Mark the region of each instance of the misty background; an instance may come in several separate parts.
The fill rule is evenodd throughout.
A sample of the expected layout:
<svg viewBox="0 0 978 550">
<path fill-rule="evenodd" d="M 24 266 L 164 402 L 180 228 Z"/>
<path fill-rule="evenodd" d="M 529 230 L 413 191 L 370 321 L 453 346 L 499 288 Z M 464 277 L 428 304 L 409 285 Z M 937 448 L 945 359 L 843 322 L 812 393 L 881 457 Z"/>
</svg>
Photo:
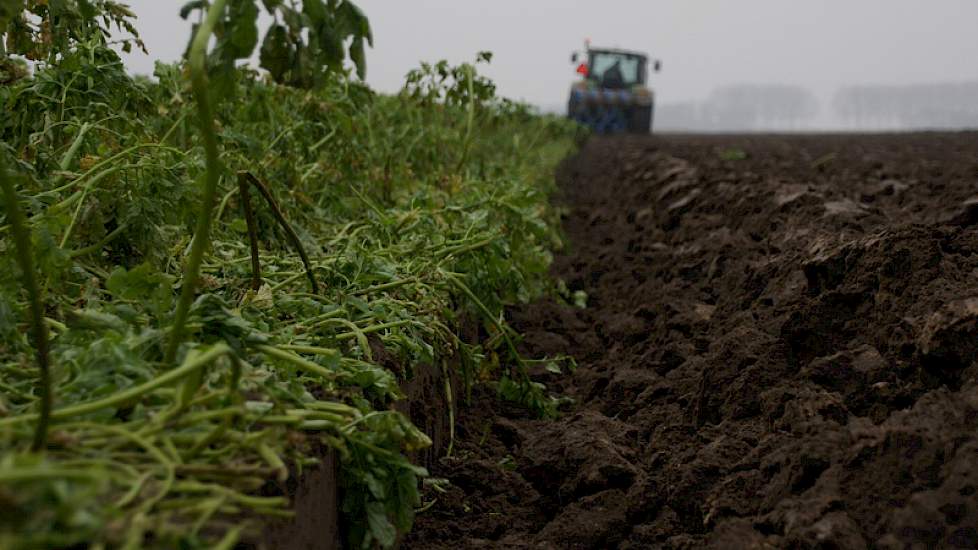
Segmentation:
<svg viewBox="0 0 978 550">
<path fill-rule="evenodd" d="M 357 0 L 372 22 L 375 37 L 374 48 L 368 51 L 368 83 L 379 92 L 399 91 L 406 73 L 423 61 L 471 61 L 479 50 L 494 52 L 493 64 L 482 70 L 497 82 L 501 95 L 526 101 L 547 112 L 564 113 L 570 83 L 576 78 L 570 52 L 582 49 L 586 37 L 597 47 L 618 47 L 644 51 L 663 62 L 663 71 L 652 76 L 651 84 L 657 95 L 656 130 L 747 131 L 877 130 L 978 128 L 978 0 L 821 0 L 809 3 L 798 0 L 659 0 L 652 2 L 633 0 L 498 0 L 490 3 L 471 0 Z M 191 27 L 177 15 L 183 0 L 130 0 L 151 55 L 127 55 L 127 64 L 135 73 L 152 73 L 154 59 L 177 61 L 185 48 Z"/>
</svg>

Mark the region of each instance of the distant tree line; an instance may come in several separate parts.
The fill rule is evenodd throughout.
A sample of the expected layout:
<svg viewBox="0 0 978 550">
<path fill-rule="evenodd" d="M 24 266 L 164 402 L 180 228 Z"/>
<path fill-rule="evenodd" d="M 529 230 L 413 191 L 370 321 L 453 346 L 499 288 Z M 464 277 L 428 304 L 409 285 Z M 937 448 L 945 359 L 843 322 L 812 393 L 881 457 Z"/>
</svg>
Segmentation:
<svg viewBox="0 0 978 550">
<path fill-rule="evenodd" d="M 704 102 L 687 102 L 661 105 L 658 110 L 656 123 L 658 127 L 699 131 L 735 131 L 771 129 L 791 130 L 804 128 L 819 112 L 819 103 L 812 93 L 800 86 L 741 84 L 717 88 Z"/>
<path fill-rule="evenodd" d="M 833 98 L 833 108 L 839 119 L 849 127 L 877 129 L 922 128 L 950 129 L 964 128 L 978 128 L 978 82 L 964 82 L 899 86 L 886 86 L 880 85 L 854 86 L 841 89 Z"/>
<path fill-rule="evenodd" d="M 721 132 L 726 131 L 785 131 L 834 128 L 873 130 L 919 129 L 955 129 L 978 128 L 978 81 L 973 82 L 895 86 L 875 85 L 850 86 L 840 89 L 833 97 L 830 112 L 821 112 L 819 102 L 811 92 L 800 86 L 743 84 L 718 88 L 705 100 L 662 104 L 656 110 L 656 128 L 669 130 Z"/>
</svg>

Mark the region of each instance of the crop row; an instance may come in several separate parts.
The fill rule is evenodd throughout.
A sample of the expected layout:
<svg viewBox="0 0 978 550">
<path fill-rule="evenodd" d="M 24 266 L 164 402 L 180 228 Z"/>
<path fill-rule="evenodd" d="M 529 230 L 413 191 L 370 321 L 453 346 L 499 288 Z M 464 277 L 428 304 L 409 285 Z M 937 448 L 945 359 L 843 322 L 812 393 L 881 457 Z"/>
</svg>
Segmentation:
<svg viewBox="0 0 978 550">
<path fill-rule="evenodd" d="M 153 79 L 131 77 L 104 40 L 89 40 L 61 53 L 58 61 L 0 87 L 0 175 L 9 189 L 0 221 L 0 507 L 0 547 L 226 547 L 253 536 L 257 518 L 291 515 L 286 482 L 334 451 L 339 457 L 349 536 L 355 546 L 393 545 L 397 531 L 409 530 L 425 471 L 409 462 L 407 454 L 431 444 L 428 438 L 392 406 L 417 367 L 460 365 L 463 386 L 447 393 L 463 399 L 472 383 L 493 382 L 503 398 L 518 400 L 542 414 L 552 413 L 558 401 L 529 380 L 502 308 L 547 292 L 550 251 L 560 243 L 548 199 L 554 166 L 571 149 L 573 128 L 497 98 L 490 82 L 478 76 L 475 65 L 426 65 L 411 74 L 402 94 L 381 96 L 342 74 L 332 74 L 312 90 L 283 87 L 245 69 L 235 71 L 226 98 L 203 110 L 184 65 L 158 65 Z M 49 333 L 49 381 L 37 361 L 41 332 Z M 457 334 L 465 318 L 481 324 L 479 341 L 463 341 Z"/>
</svg>

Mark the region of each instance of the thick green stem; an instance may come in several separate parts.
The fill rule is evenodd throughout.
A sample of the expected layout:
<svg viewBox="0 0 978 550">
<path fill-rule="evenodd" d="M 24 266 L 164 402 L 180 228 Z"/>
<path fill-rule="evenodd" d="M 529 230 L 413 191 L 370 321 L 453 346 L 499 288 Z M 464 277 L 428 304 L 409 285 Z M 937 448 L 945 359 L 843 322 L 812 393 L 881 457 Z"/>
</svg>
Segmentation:
<svg viewBox="0 0 978 550">
<path fill-rule="evenodd" d="M 336 341 L 343 341 L 356 338 L 361 334 L 370 334 L 393 328 L 397 328 L 411 324 L 412 321 L 408 320 L 402 320 L 370 326 L 353 332 L 343 333 L 336 336 Z"/>
<path fill-rule="evenodd" d="M 376 285 L 360 289 L 351 293 L 351 295 L 356 296 L 368 295 L 375 292 L 379 292 L 396 288 L 409 284 L 418 282 L 417 276 Z"/>
<path fill-rule="evenodd" d="M 501 237 L 501 235 L 495 235 L 491 237 L 480 241 L 465 245 L 460 245 L 447 248 L 435 254 L 437 258 L 442 258 L 453 255 L 457 256 L 483 248 L 490 245 Z"/>
<path fill-rule="evenodd" d="M 226 0 L 215 0 L 208 10 L 206 18 L 197 31 L 190 50 L 189 61 L 192 88 L 197 104 L 206 158 L 206 180 L 190 255 L 184 278 L 180 297 L 176 309 L 171 337 L 165 356 L 165 363 L 173 363 L 184 336 L 184 329 L 194 297 L 203 256 L 208 244 L 220 168 L 218 156 L 216 133 L 210 101 L 206 68 L 206 54 L 208 42 L 224 11 Z"/>
<path fill-rule="evenodd" d="M 91 124 L 86 122 L 81 126 L 75 139 L 59 163 L 59 167 L 61 171 L 67 171 L 70 167 L 80 148 L 88 131 L 92 128 Z M 63 176 L 59 176 L 56 180 L 56 182 L 60 182 L 63 178 Z"/>
<path fill-rule="evenodd" d="M 8 218 L 13 234 L 17 251 L 17 259 L 22 272 L 23 282 L 29 296 L 32 331 L 34 336 L 39 373 L 38 388 L 40 396 L 39 410 L 32 449 L 38 451 L 44 448 L 50 419 L 53 400 L 49 358 L 49 345 L 47 325 L 44 321 L 44 315 L 37 275 L 34 268 L 30 234 L 24 216 L 19 207 L 15 189 L 7 174 L 4 164 L 0 160 L 0 186 L 3 192 Z"/>
<path fill-rule="evenodd" d="M 265 443 L 260 443 L 256 449 L 259 454 L 266 463 L 275 470 L 277 478 L 279 482 L 284 482 L 288 479 L 289 473 L 288 468 L 284 462 L 272 448 Z"/>
<path fill-rule="evenodd" d="M 246 525 L 238 525 L 229 530 L 221 540 L 217 544 L 214 548 L 217 550 L 230 550 L 236 546 Z"/>
<path fill-rule="evenodd" d="M 259 345 L 255 348 L 267 355 L 286 361 L 297 367 L 301 370 L 309 374 L 319 376 L 327 380 L 332 380 L 336 378 L 336 374 L 328 369 L 292 353 L 280 349 L 276 347 L 265 345 Z"/>
</svg>

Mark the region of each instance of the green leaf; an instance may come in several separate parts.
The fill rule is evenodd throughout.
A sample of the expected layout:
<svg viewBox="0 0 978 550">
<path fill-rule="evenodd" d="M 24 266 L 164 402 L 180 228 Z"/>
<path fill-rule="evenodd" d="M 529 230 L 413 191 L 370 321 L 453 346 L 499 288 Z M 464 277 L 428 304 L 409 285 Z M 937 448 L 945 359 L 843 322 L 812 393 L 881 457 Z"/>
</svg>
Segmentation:
<svg viewBox="0 0 978 550">
<path fill-rule="evenodd" d="M 326 6 L 322 2 L 322 0 L 304 0 L 302 4 L 302 10 L 310 19 L 314 23 L 319 23 L 325 20 L 327 16 Z"/>
<path fill-rule="evenodd" d="M 121 266 L 112 271 L 105 284 L 110 293 L 118 299 L 127 300 L 145 303 L 155 312 L 162 313 L 169 310 L 173 298 L 172 283 L 172 277 L 156 270 L 149 263 L 144 263 L 128 271 Z"/>
<path fill-rule="evenodd" d="M 68 326 L 74 329 L 98 331 L 110 330 L 114 330 L 121 333 L 126 331 L 126 324 L 123 320 L 116 316 L 105 312 L 92 309 L 83 309 L 79 310 L 69 311 L 66 315 L 66 321 Z"/>
<path fill-rule="evenodd" d="M 383 547 L 392 547 L 395 541 L 397 534 L 395 526 L 391 522 L 388 517 L 383 503 L 379 502 L 370 502 L 366 506 L 368 524 L 370 535 Z"/>
<path fill-rule="evenodd" d="M 6 27 L 18 14 L 22 12 L 24 8 L 24 4 L 22 0 L 0 0 L 0 34 L 6 33 Z"/>
<path fill-rule="evenodd" d="M 238 89 L 237 84 L 241 75 L 235 67 L 232 59 L 228 58 L 225 62 L 217 65 L 209 70 L 209 92 L 214 104 L 218 104 L 225 99 L 234 96 Z"/>
<path fill-rule="evenodd" d="M 40 57 L 43 44 L 36 43 L 30 28 L 24 18 L 15 13 L 12 18 L 8 23 L 7 30 L 6 44 L 8 49 L 8 53 L 14 53 L 24 55 L 30 59 L 36 59 Z"/>
<path fill-rule="evenodd" d="M 356 67 L 358 77 L 362 80 L 366 79 L 366 60 L 364 46 L 364 40 L 360 37 L 356 37 L 352 42 L 349 49 L 350 58 L 354 63 Z"/>
<path fill-rule="evenodd" d="M 346 1 L 343 5 L 347 12 L 347 17 L 353 24 L 352 33 L 355 38 L 364 38 L 371 47 L 373 46 L 373 37 L 371 28 L 368 19 L 362 10 L 350 1 Z"/>
<path fill-rule="evenodd" d="M 88 0 L 77 0 L 79 8 L 79 12 L 82 17 L 89 19 L 97 16 L 97 10 L 95 6 Z"/>
<path fill-rule="evenodd" d="M 261 46 L 259 59 L 260 67 L 268 71 L 275 82 L 282 83 L 293 65 L 294 52 L 288 38 L 288 32 L 284 26 L 275 23 L 268 31 Z"/>
<path fill-rule="evenodd" d="M 332 25 L 329 22 L 323 21 L 317 27 L 314 32 L 320 49 L 319 61 L 318 65 L 326 65 L 329 70 L 339 70 L 342 66 L 344 58 L 343 35 Z"/>
<path fill-rule="evenodd" d="M 254 0 L 234 0 L 230 5 L 228 25 L 230 47 L 226 53 L 231 59 L 241 59 L 250 57 L 258 41 L 258 30 L 257 26 L 258 8 Z"/>
<path fill-rule="evenodd" d="M 372 496 L 379 501 L 382 501 L 386 499 L 386 491 L 382 482 L 378 478 L 368 472 L 364 477 L 364 480 Z M 382 469 L 379 473 L 383 475 Z"/>
<path fill-rule="evenodd" d="M 401 530 L 406 532 L 411 528 L 414 518 L 414 507 L 420 503 L 420 495 L 418 489 L 418 475 L 411 469 L 406 468 L 398 470 L 397 475 L 396 483 L 398 491 L 398 499 L 394 502 L 397 504 L 395 512 L 396 527 Z"/>
<path fill-rule="evenodd" d="M 721 160 L 728 161 L 738 161 L 745 160 L 748 156 L 746 152 L 740 149 L 736 148 L 728 148 L 722 150 L 718 152 L 718 155 Z"/>
<path fill-rule="evenodd" d="M 246 221 L 240 218 L 236 218 L 230 222 L 230 228 L 234 231 L 241 234 L 247 234 L 248 229 L 247 226 Z"/>
<path fill-rule="evenodd" d="M 572 296 L 574 305 L 582 310 L 587 308 L 588 295 L 585 291 L 581 290 L 576 290 Z"/>
</svg>

